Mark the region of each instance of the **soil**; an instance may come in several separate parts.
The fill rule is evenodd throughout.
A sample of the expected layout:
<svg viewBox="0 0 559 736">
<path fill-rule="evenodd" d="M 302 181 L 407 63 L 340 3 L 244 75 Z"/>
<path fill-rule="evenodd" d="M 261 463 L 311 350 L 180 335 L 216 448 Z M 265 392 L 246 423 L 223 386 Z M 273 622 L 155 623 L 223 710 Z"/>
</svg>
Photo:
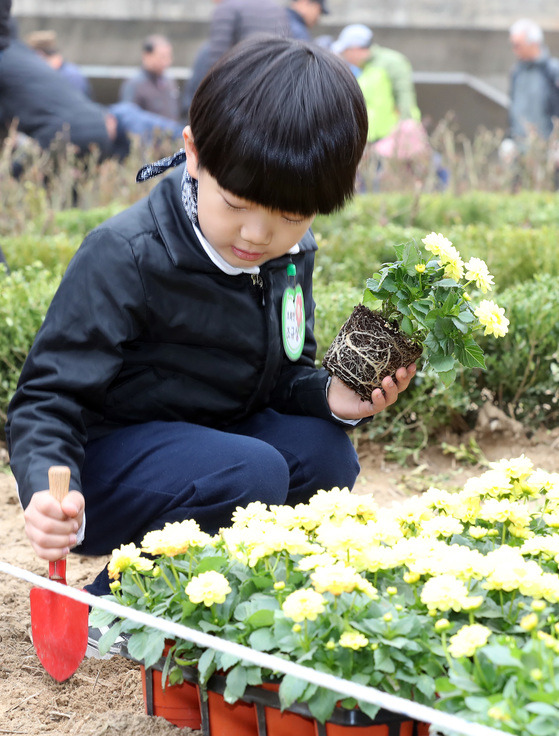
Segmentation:
<svg viewBox="0 0 559 736">
<path fill-rule="evenodd" d="M 422 348 L 399 330 L 397 326 L 389 324 L 379 312 L 372 311 L 362 304 L 358 304 L 354 309 L 347 321 L 345 322 L 323 358 L 323 366 L 356 392 L 365 401 L 369 401 L 373 390 L 381 387 L 382 380 L 387 376 L 393 376 L 401 366 L 408 366 L 419 358 L 422 352 Z"/>
<path fill-rule="evenodd" d="M 0 598 L 2 609 L 0 620 L 0 734 L 107 736 L 199 736 L 199 732 L 177 728 L 163 719 L 145 715 L 139 664 L 120 657 L 105 660 L 85 659 L 71 679 L 63 683 L 56 682 L 44 671 L 36 656 L 30 637 L 29 584 L 0 573 Z M 358 447 L 362 468 L 355 490 L 361 494 L 373 493 L 380 505 L 389 505 L 434 485 L 451 490 L 460 488 L 468 477 L 483 473 L 483 464 L 464 464 L 456 459 L 467 454 L 470 437 L 474 437 L 486 460 L 517 457 L 524 453 L 536 466 L 549 471 L 559 472 L 559 430 L 539 431 L 530 440 L 517 425 L 502 415 L 489 412 L 479 423 L 476 432 L 467 437 L 447 437 L 446 442 L 458 449 L 447 455 L 441 450 L 441 438 L 422 453 L 419 464 L 405 467 L 386 461 L 382 447 L 364 441 Z M 22 515 L 13 478 L 6 467 L 0 473 L 0 537 L 3 541 L 0 559 L 39 574 L 46 574 L 46 563 L 36 558 L 25 538 Z M 68 562 L 68 584 L 79 587 L 91 579 L 106 562 L 106 558 L 94 558 L 72 555 Z"/>
</svg>

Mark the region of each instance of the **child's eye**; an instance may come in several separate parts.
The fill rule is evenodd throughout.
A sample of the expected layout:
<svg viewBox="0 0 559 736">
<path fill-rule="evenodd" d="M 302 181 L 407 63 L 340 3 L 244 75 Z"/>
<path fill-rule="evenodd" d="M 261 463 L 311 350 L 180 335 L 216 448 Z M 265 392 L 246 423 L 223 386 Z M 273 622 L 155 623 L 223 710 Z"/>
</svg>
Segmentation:
<svg viewBox="0 0 559 736">
<path fill-rule="evenodd" d="M 282 215 L 283 219 L 287 222 L 294 225 L 299 225 L 303 223 L 306 218 L 299 218 L 289 217 L 285 215 Z"/>
<path fill-rule="evenodd" d="M 236 206 L 224 199 L 224 201 L 226 205 L 227 208 L 236 211 L 240 211 L 245 209 L 245 207 L 240 206 Z"/>
</svg>

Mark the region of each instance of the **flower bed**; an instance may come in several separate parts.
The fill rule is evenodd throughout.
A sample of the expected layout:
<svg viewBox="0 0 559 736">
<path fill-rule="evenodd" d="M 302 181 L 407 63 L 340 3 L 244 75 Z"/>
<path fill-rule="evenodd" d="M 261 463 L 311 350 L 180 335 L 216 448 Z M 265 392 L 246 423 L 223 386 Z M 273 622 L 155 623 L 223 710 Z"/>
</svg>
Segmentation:
<svg viewBox="0 0 559 736">
<path fill-rule="evenodd" d="M 537 470 L 525 457 L 499 461 L 456 494 L 435 488 L 388 509 L 378 508 L 373 497 L 351 494 L 346 488 L 318 492 L 307 505 L 270 507 L 256 502 L 236 511 L 232 525 L 213 538 L 202 533 L 193 521 L 165 525 L 165 529 L 147 534 L 141 549 L 129 544 L 114 552 L 110 564 L 113 594 L 119 602 L 334 675 L 421 702 L 515 734 L 552 734 L 559 732 L 559 581 L 559 475 Z M 218 670 L 225 672 L 224 700 L 231 703 L 275 674 L 226 655 L 180 640 L 169 650 L 162 676 L 170 685 L 183 681 L 182 667 L 195 663 L 202 686 Z M 303 702 L 318 722 L 330 719 L 340 696 L 291 677 L 278 678 L 281 707 Z M 124 621 L 115 624 L 100 644 L 107 647 L 121 630 L 133 633 L 128 645 L 130 654 L 150 667 L 162 657 L 165 634 Z M 357 707 L 373 719 L 379 708 L 347 698 L 340 704 L 347 709 Z M 96 626 L 107 622 L 106 615 L 96 610 L 91 617 Z"/>
</svg>

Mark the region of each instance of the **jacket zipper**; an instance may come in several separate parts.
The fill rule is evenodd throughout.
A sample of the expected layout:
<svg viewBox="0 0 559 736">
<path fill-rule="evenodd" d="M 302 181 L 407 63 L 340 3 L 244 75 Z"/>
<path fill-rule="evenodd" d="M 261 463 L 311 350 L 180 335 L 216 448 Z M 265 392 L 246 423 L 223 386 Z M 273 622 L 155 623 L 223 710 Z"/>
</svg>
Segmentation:
<svg viewBox="0 0 559 736">
<path fill-rule="evenodd" d="M 259 288 L 261 293 L 261 302 L 262 306 L 265 306 L 265 297 L 264 282 L 262 277 L 259 273 L 257 274 L 251 274 L 251 277 L 253 285 Z"/>
</svg>

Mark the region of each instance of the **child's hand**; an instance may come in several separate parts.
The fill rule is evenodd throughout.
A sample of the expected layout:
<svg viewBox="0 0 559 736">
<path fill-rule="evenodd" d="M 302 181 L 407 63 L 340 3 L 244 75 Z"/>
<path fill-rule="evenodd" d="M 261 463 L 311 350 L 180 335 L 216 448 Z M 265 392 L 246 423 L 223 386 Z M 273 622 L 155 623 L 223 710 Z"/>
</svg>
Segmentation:
<svg viewBox="0 0 559 736">
<path fill-rule="evenodd" d="M 85 502 L 83 495 L 77 491 L 70 491 L 61 503 L 57 500 L 46 490 L 34 494 L 24 513 L 26 533 L 36 554 L 41 558 L 50 561 L 59 559 L 67 555 L 72 547 L 76 545 L 77 539 L 77 533 L 83 521 Z"/>
<path fill-rule="evenodd" d="M 375 389 L 372 393 L 370 402 L 363 401 L 356 393 L 335 376 L 333 376 L 328 392 L 328 403 L 333 414 L 342 419 L 361 419 L 377 414 L 396 401 L 399 393 L 407 388 L 416 371 L 416 364 L 411 364 L 407 369 L 403 367 L 398 369 L 395 374 L 396 383 L 389 376 L 384 378 L 382 382 L 382 389 Z"/>
</svg>

